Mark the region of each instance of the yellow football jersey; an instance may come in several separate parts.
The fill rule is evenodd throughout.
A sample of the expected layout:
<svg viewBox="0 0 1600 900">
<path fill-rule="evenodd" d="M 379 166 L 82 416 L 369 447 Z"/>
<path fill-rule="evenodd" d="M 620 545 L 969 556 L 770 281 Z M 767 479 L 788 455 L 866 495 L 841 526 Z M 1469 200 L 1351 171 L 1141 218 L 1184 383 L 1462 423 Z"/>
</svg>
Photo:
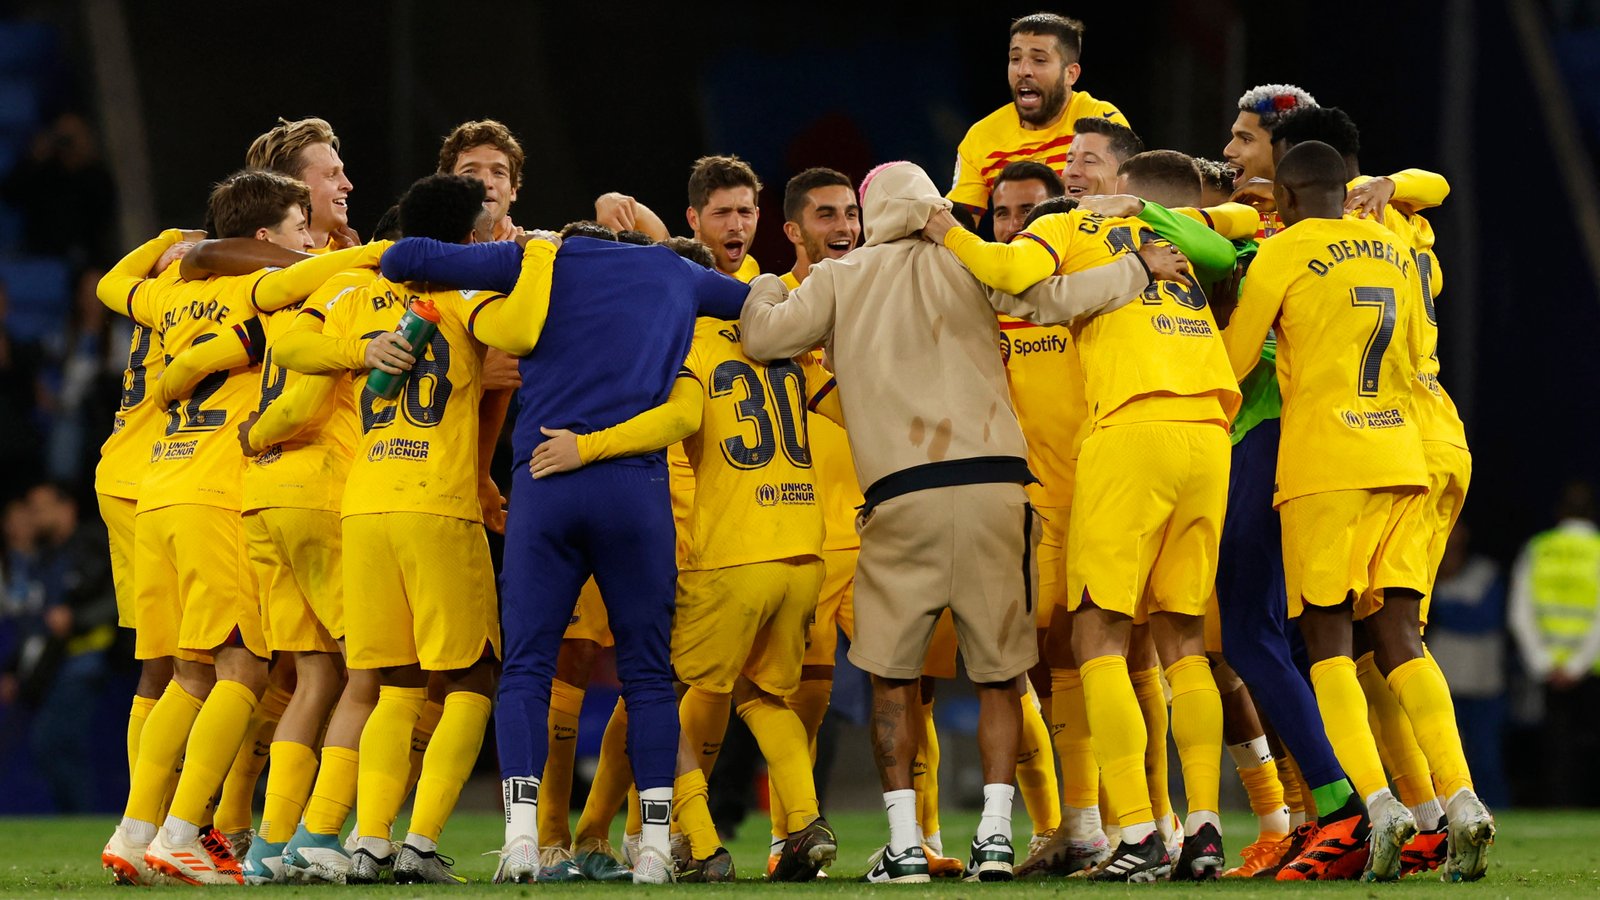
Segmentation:
<svg viewBox="0 0 1600 900">
<path fill-rule="evenodd" d="M 1269 328 L 1277 334 L 1277 375 L 1283 399 L 1282 432 L 1275 503 L 1323 491 L 1425 486 L 1426 478 L 1420 435 L 1413 416 L 1411 386 L 1414 377 L 1415 337 L 1412 307 L 1418 297 L 1411 249 L 1381 224 L 1365 219 L 1306 219 L 1261 243 L 1224 338 L 1235 374 L 1242 375 L 1254 367 Z"/>
<path fill-rule="evenodd" d="M 1028 466 L 1040 483 L 1026 486 L 1032 503 L 1039 508 L 1062 508 L 1070 504 L 1071 472 L 1089 415 L 1083 368 L 1069 328 L 1043 327 L 1022 320 L 1000 316 L 1000 347 L 1015 410 L 1028 445 Z"/>
<path fill-rule="evenodd" d="M 737 323 L 700 318 L 682 376 L 695 378 L 705 390 L 701 429 L 682 443 L 695 477 L 694 506 L 690 516 L 692 545 L 686 567 L 692 571 L 821 554 L 824 525 L 817 499 L 806 427 L 806 379 L 800 367 L 791 360 L 762 364 L 742 353 Z"/>
<path fill-rule="evenodd" d="M 1071 332 L 1082 366 L 1090 418 L 1094 425 L 1146 421 L 1230 421 L 1240 402 L 1240 394 L 1205 295 L 1192 280 L 1186 283 L 1160 282 L 1150 285 L 1137 301 L 1073 326 Z M 1143 242 L 1157 238 L 1140 220 L 1106 218 L 1082 209 L 1041 217 L 1013 240 L 1033 239 L 1049 249 L 1059 264 L 1058 271 L 1066 275 L 1102 265 L 1136 249 Z"/>
<path fill-rule="evenodd" d="M 760 267 L 755 257 L 747 254 L 741 263 L 739 270 L 732 276 L 741 282 L 748 283 L 761 273 Z"/>
<path fill-rule="evenodd" d="M 346 482 L 342 506 L 343 516 L 388 512 L 416 512 L 481 522 L 482 514 L 477 492 L 478 409 L 482 395 L 481 370 L 486 347 L 471 336 L 468 323 L 479 309 L 505 296 L 494 292 L 442 290 L 417 292 L 404 283 L 377 278 L 340 296 L 326 314 L 322 335 L 337 340 L 373 337 L 395 329 L 412 301 L 431 300 L 441 316 L 437 331 L 416 361 L 398 398 L 386 402 L 367 389 L 368 371 L 357 374 L 352 393 L 362 434 Z"/>
<path fill-rule="evenodd" d="M 238 422 L 256 407 L 260 358 L 264 338 L 253 302 L 257 285 L 269 272 L 183 282 L 175 265 L 161 275 L 141 281 L 127 299 L 129 317 L 156 330 L 168 360 L 195 345 L 213 340 L 240 341 L 246 350 L 247 365 L 206 374 L 185 396 L 175 397 L 167 412 L 166 421 L 148 453 L 149 468 L 139 493 L 139 512 L 177 504 L 198 504 L 240 510 L 243 463 L 235 429 Z"/>
<path fill-rule="evenodd" d="M 1469 449 L 1462 420 L 1452 399 L 1440 381 L 1439 334 L 1436 299 L 1442 289 L 1443 276 L 1433 249 L 1434 235 L 1430 223 L 1422 215 L 1412 215 L 1409 220 L 1414 240 L 1412 249 L 1420 302 L 1415 305 L 1412 322 L 1418 333 L 1419 354 L 1416 375 L 1413 381 L 1413 408 L 1423 441 L 1443 441 L 1462 449 Z"/>
<path fill-rule="evenodd" d="M 1096 99 L 1086 92 L 1074 90 L 1063 116 L 1052 128 L 1040 130 L 1024 130 L 1013 104 L 1008 104 L 973 125 L 959 144 L 953 186 L 947 196 L 951 201 L 982 210 L 987 209 L 994 182 L 1003 168 L 1013 162 L 1031 160 L 1046 164 L 1060 175 L 1064 172 L 1067 150 L 1074 137 L 1074 123 L 1081 118 L 1102 118 L 1127 127 L 1128 121 L 1114 105 Z"/>
<path fill-rule="evenodd" d="M 846 430 L 831 419 L 815 413 L 818 404 L 837 388 L 832 373 L 826 370 L 823 351 L 815 350 L 804 366 L 807 383 L 807 409 L 806 428 L 813 465 L 813 473 L 825 527 L 823 550 L 852 550 L 861 547 L 856 522 L 859 509 L 865 502 L 856 472 Z"/>
<path fill-rule="evenodd" d="M 137 501 L 140 485 L 150 464 L 151 446 L 163 426 L 164 416 L 154 403 L 146 402 L 147 386 L 161 376 L 165 359 L 162 344 L 154 329 L 135 322 L 130 342 L 128 360 L 123 376 L 123 388 L 111 433 L 101 446 L 101 458 L 95 469 L 95 491 L 99 494 Z"/>
<path fill-rule="evenodd" d="M 340 511 L 351 458 L 360 439 L 359 419 L 351 389 L 332 389 L 302 427 L 290 437 L 266 447 L 246 464 L 243 486 L 243 510 L 283 507 Z M 280 336 L 290 329 L 304 306 L 315 310 L 328 309 L 337 297 L 375 278 L 371 270 L 358 270 L 331 279 L 305 302 L 265 316 L 267 347 L 263 360 L 258 411 L 264 413 L 294 385 L 310 377 L 273 364 L 272 348 Z"/>
<path fill-rule="evenodd" d="M 677 442 L 667 447 L 668 480 L 670 498 L 675 530 L 675 557 L 680 569 L 687 565 L 693 546 L 693 534 L 691 524 L 691 516 L 694 506 L 696 485 L 694 470 L 687 456 L 682 442 Z"/>
</svg>

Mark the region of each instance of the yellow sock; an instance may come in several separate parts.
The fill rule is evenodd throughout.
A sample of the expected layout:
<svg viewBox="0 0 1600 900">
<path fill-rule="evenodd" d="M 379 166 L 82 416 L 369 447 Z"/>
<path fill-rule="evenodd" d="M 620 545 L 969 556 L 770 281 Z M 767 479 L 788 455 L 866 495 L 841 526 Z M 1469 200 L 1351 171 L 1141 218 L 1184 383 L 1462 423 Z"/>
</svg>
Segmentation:
<svg viewBox="0 0 1600 900">
<path fill-rule="evenodd" d="M 599 760 L 593 781 L 576 829 L 575 842 L 580 843 L 587 840 L 608 840 L 612 822 L 617 811 L 625 800 L 632 781 L 631 767 L 626 752 L 626 734 L 627 716 L 625 703 L 619 699 L 603 734 Z M 636 824 L 630 833 L 638 833 Z"/>
<path fill-rule="evenodd" d="M 446 697 L 436 732 L 429 744 L 418 783 L 409 832 L 437 841 L 455 806 L 482 748 L 484 733 L 493 709 L 492 699 L 484 695 L 467 691 L 454 691 Z"/>
<path fill-rule="evenodd" d="M 579 717 L 586 689 L 556 679 L 552 683 L 549 720 L 549 751 L 539 787 L 538 834 L 541 845 L 569 847 L 572 841 L 569 813 Z"/>
<path fill-rule="evenodd" d="M 162 695 L 151 709 L 141 732 L 139 754 L 131 779 L 125 817 L 159 825 L 164 819 L 163 811 L 173 775 L 183 755 L 191 731 L 203 702 L 190 694 L 175 680 L 168 683 Z"/>
<path fill-rule="evenodd" d="M 268 778 L 260 833 L 263 840 L 272 843 L 285 843 L 293 836 L 309 798 L 317 774 L 318 762 L 316 752 L 307 745 L 291 741 L 276 741 L 270 746 L 271 766 Z"/>
<path fill-rule="evenodd" d="M 141 732 L 157 702 L 157 698 L 148 698 L 135 695 L 132 701 L 128 720 L 126 740 L 130 781 L 138 758 Z"/>
<path fill-rule="evenodd" d="M 691 853 L 695 859 L 705 859 L 711 856 L 721 844 L 707 804 L 707 788 L 705 774 L 698 769 L 693 769 L 675 777 L 672 806 L 673 819 L 678 828 L 689 840 Z"/>
<path fill-rule="evenodd" d="M 1258 766 L 1237 769 L 1241 781 L 1246 790 L 1253 814 L 1259 817 L 1268 816 L 1279 812 L 1287 805 L 1285 788 L 1280 779 L 1278 768 L 1275 760 L 1269 760 Z"/>
<path fill-rule="evenodd" d="M 379 699 L 362 731 L 358 756 L 357 824 L 360 836 L 390 839 L 394 820 L 405 798 L 411 736 L 427 702 L 427 688 L 409 688 L 386 685 L 380 688 Z"/>
<path fill-rule="evenodd" d="M 1279 779 L 1282 785 L 1285 805 L 1290 809 L 1292 816 L 1297 816 L 1303 821 L 1314 821 L 1318 816 L 1310 788 L 1306 785 L 1297 764 L 1290 754 L 1277 759 Z"/>
<path fill-rule="evenodd" d="M 1337 759 L 1361 797 L 1366 798 L 1378 791 L 1387 788 L 1388 784 L 1367 719 L 1366 702 L 1359 683 L 1354 661 L 1346 656 L 1337 656 L 1315 663 L 1311 668 L 1311 681 L 1327 736 Z"/>
<path fill-rule="evenodd" d="M 1436 663 L 1426 657 L 1411 660 L 1395 668 L 1388 676 L 1389 685 L 1409 719 L 1417 743 L 1421 747 L 1441 786 L 1437 796 L 1448 799 L 1460 790 L 1473 788 L 1470 773 L 1464 754 L 1448 686 Z"/>
<path fill-rule="evenodd" d="M 1082 682 L 1077 669 L 1052 669 L 1052 722 L 1054 743 L 1059 764 L 1063 803 L 1074 808 L 1087 809 L 1097 805 L 1099 796 L 1099 772 L 1092 750 Z"/>
<path fill-rule="evenodd" d="M 246 728 L 245 736 L 227 773 L 216 806 L 213 823 L 217 830 L 227 833 L 234 833 L 250 829 L 253 820 L 252 807 L 257 785 L 268 760 L 275 730 L 291 697 L 290 693 L 274 685 L 270 685 L 257 703 Z"/>
<path fill-rule="evenodd" d="M 1048 726 L 1042 715 L 1036 698 L 1030 693 L 1019 697 L 1022 714 L 1022 723 L 1016 772 L 1016 781 L 1035 834 L 1053 832 L 1061 824 L 1061 802 Z"/>
<path fill-rule="evenodd" d="M 1106 655 L 1081 663 L 1079 671 L 1084 690 L 1093 752 L 1101 771 L 1101 782 L 1119 825 L 1125 827 L 1153 821 L 1154 817 L 1145 769 L 1147 735 L 1145 721 L 1127 669 L 1126 659 L 1115 655 Z"/>
<path fill-rule="evenodd" d="M 1207 658 L 1201 654 L 1181 658 L 1166 670 L 1167 678 L 1172 690 L 1171 722 L 1174 741 L 1178 749 L 1186 793 L 1187 814 L 1192 816 L 1196 811 L 1217 812 L 1220 781 L 1220 759 L 1223 753 L 1223 715 L 1219 692 Z"/>
<path fill-rule="evenodd" d="M 921 727 L 917 734 L 919 750 L 913 764 L 913 781 L 918 795 L 918 820 L 924 836 L 936 835 L 940 830 L 939 809 L 939 787 L 938 772 L 940 761 L 940 749 L 938 736 L 933 717 L 933 702 L 921 703 L 921 714 L 914 719 L 914 728 Z"/>
<path fill-rule="evenodd" d="M 1153 816 L 1158 821 L 1165 821 L 1171 814 L 1167 750 L 1167 738 L 1169 727 L 1169 710 L 1158 667 L 1130 673 L 1130 680 L 1136 696 L 1147 736 L 1144 765 Z"/>
<path fill-rule="evenodd" d="M 315 834 L 336 835 L 341 831 L 355 802 L 358 779 L 358 752 L 354 749 L 326 745 L 322 750 L 321 762 L 313 790 L 304 812 L 304 821 L 308 831 Z"/>
<path fill-rule="evenodd" d="M 822 679 L 812 679 L 800 681 L 795 690 L 786 700 L 787 705 L 798 717 L 805 732 L 809 758 L 814 767 L 816 756 L 816 737 L 831 700 L 832 681 Z M 770 832 L 775 839 L 786 838 L 788 815 L 781 798 L 775 790 L 769 793 L 769 809 L 772 827 Z"/>
<path fill-rule="evenodd" d="M 168 815 L 193 824 L 203 824 L 211 801 L 229 773 L 229 768 L 245 739 L 257 701 L 254 691 L 237 681 L 219 680 L 214 685 L 195 720 L 185 752 L 184 769 Z M 212 820 L 220 831 L 222 827 L 219 806 L 219 815 Z M 248 805 L 243 828 L 249 828 Z"/>
<path fill-rule="evenodd" d="M 425 704 L 412 733 L 408 761 L 408 770 L 404 787 L 403 797 L 409 797 L 415 788 L 421 773 L 427 748 L 442 716 L 443 705 L 430 699 Z"/>
<path fill-rule="evenodd" d="M 680 702 L 680 718 L 682 734 L 694 751 L 701 771 L 708 776 L 720 751 L 727 727 L 731 706 L 731 695 L 714 693 L 691 685 L 684 694 Z"/>
<path fill-rule="evenodd" d="M 736 710 L 755 738 L 767 762 L 769 783 L 775 794 L 782 798 L 786 819 L 787 834 L 802 830 L 820 814 L 805 731 L 797 715 L 780 699 L 765 694 L 740 705 Z"/>
<path fill-rule="evenodd" d="M 1403 804 L 1414 807 L 1434 798 L 1434 786 L 1426 757 L 1417 742 L 1409 720 L 1383 675 L 1378 670 L 1371 652 L 1357 660 L 1357 673 L 1368 707 L 1368 719 L 1381 760 Z"/>
</svg>

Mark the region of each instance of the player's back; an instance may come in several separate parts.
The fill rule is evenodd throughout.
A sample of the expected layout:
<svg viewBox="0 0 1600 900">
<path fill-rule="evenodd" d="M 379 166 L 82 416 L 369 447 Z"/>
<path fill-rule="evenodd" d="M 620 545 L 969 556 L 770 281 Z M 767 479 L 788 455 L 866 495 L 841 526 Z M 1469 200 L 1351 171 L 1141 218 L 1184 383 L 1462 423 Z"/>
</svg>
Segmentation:
<svg viewBox="0 0 1600 900">
<path fill-rule="evenodd" d="M 1183 283 L 1166 281 L 1149 285 L 1137 301 L 1072 327 L 1073 340 L 1084 372 L 1086 398 L 1093 423 L 1169 420 L 1227 422 L 1237 410 L 1241 398 L 1204 292 L 1192 280 Z M 1097 267 L 1136 250 L 1140 243 L 1157 237 L 1138 219 L 1111 219 L 1081 209 L 1039 218 L 1023 235 L 1043 242 L 1058 256 L 1062 275 Z"/>
<path fill-rule="evenodd" d="M 481 508 L 477 495 L 478 412 L 482 393 L 483 345 L 471 336 L 468 323 L 481 307 L 504 297 L 493 292 L 445 290 L 417 291 L 409 284 L 378 278 L 343 295 L 328 313 L 322 334 L 334 338 L 372 337 L 395 329 L 411 303 L 430 300 L 441 316 L 436 332 L 427 345 L 416 350 L 416 361 L 396 399 L 384 400 L 366 386 L 370 372 L 358 373 L 351 391 L 362 431 L 344 490 L 342 511 L 345 516 L 394 511 L 425 513 L 481 522 Z"/>
<path fill-rule="evenodd" d="M 1326 490 L 1424 485 L 1419 436 L 1412 414 L 1411 383 L 1414 378 L 1412 304 L 1418 302 L 1411 251 L 1393 232 L 1368 219 L 1304 219 L 1262 244 L 1247 279 L 1246 292 L 1265 291 L 1282 300 L 1276 320 L 1278 377 L 1283 398 L 1278 501 Z"/>
<path fill-rule="evenodd" d="M 122 380 L 122 389 L 111 433 L 101 445 L 101 458 L 95 469 L 95 491 L 100 494 L 136 500 L 151 458 L 150 445 L 164 426 L 164 414 L 151 402 L 146 402 L 149 386 L 159 379 L 164 368 L 165 357 L 160 338 L 152 327 L 135 322 L 131 333 L 128 357 Z"/>
<path fill-rule="evenodd" d="M 521 363 L 520 408 L 514 430 L 514 457 L 519 463 L 530 458 L 535 447 L 544 440 L 539 428 L 566 428 L 585 434 L 615 425 L 664 402 L 689 349 L 701 294 L 719 280 L 743 290 L 736 282 L 684 259 L 663 246 L 640 246 L 579 237 L 563 241 L 554 265 L 548 316 L 536 348 Z M 617 464 L 661 464 L 661 453 L 612 461 Z"/>
<path fill-rule="evenodd" d="M 1423 440 L 1445 442 L 1466 450 L 1467 444 L 1464 426 L 1453 400 L 1440 381 L 1439 334 L 1437 298 L 1443 286 L 1443 274 L 1433 248 L 1434 236 L 1430 223 L 1419 213 L 1408 218 L 1413 238 L 1412 251 L 1418 288 L 1418 302 L 1414 306 L 1412 325 L 1416 329 L 1417 365 L 1413 385 L 1413 408 Z"/>
<path fill-rule="evenodd" d="M 684 364 L 685 376 L 700 382 L 704 393 L 701 430 L 683 441 L 685 452 L 694 470 L 695 490 L 691 520 L 692 542 L 686 569 L 707 569 L 820 554 L 824 526 L 817 501 L 804 409 L 808 395 L 805 375 L 793 360 L 759 363 L 743 353 L 737 323 L 703 318 L 696 323 L 693 346 Z"/>
<path fill-rule="evenodd" d="M 254 286 L 266 273 L 183 282 L 175 265 L 160 276 L 143 281 L 129 298 L 129 316 L 156 329 L 167 360 L 200 343 L 216 340 L 241 341 L 250 352 L 250 365 L 207 374 L 185 395 L 175 397 L 166 415 L 166 423 L 149 453 L 150 468 L 140 491 L 140 511 L 176 504 L 199 504 L 239 510 L 244 463 L 233 428 L 256 407 L 259 356 L 264 340 L 252 301 Z"/>
</svg>

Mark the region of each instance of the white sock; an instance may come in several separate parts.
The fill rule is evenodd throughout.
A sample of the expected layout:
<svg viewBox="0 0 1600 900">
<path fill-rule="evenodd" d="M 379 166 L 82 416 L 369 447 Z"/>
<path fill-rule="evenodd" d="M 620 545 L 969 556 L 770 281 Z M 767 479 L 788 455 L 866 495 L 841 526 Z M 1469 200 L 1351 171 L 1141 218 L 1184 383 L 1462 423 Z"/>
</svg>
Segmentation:
<svg viewBox="0 0 1600 900">
<path fill-rule="evenodd" d="M 1419 828 L 1425 831 L 1434 830 L 1441 825 L 1445 817 L 1444 810 L 1437 797 L 1433 797 L 1426 802 L 1410 808 Z"/>
<path fill-rule="evenodd" d="M 136 845 L 148 845 L 154 838 L 158 829 L 154 823 L 124 817 L 119 825 L 126 839 Z"/>
<path fill-rule="evenodd" d="M 917 825 L 917 837 L 919 844 L 924 844 L 936 854 L 943 856 L 942 839 L 942 832 L 936 831 L 929 835 L 923 833 L 920 821 Z"/>
<path fill-rule="evenodd" d="M 357 840 L 355 849 L 364 849 L 379 860 L 387 858 L 392 854 L 393 849 L 389 840 L 381 837 L 361 836 Z"/>
<path fill-rule="evenodd" d="M 1155 823 L 1156 829 L 1160 832 L 1162 843 L 1170 845 L 1173 841 L 1176 831 L 1177 822 L 1175 814 L 1170 814 Z M 1137 841 L 1128 840 L 1129 843 L 1137 843 Z"/>
<path fill-rule="evenodd" d="M 772 836 L 769 847 L 769 854 L 774 855 L 779 854 L 786 842 L 786 838 L 776 836 Z"/>
<path fill-rule="evenodd" d="M 1216 828 L 1220 834 L 1221 830 L 1220 819 L 1215 811 L 1198 810 L 1189 812 L 1185 821 L 1185 835 L 1195 835 L 1204 825 L 1209 824 Z"/>
<path fill-rule="evenodd" d="M 644 789 L 639 792 L 641 808 L 641 846 L 655 849 L 670 859 L 670 830 L 672 795 L 672 786 Z"/>
<path fill-rule="evenodd" d="M 169 844 L 180 846 L 192 843 L 198 840 L 199 826 L 169 815 L 163 826 L 163 832 Z"/>
<path fill-rule="evenodd" d="M 509 846 L 516 838 L 526 836 L 538 846 L 537 819 L 537 804 L 540 779 L 536 777 L 514 777 L 502 780 L 502 789 L 505 818 L 505 845 Z"/>
<path fill-rule="evenodd" d="M 1151 833 L 1157 830 L 1156 822 L 1147 821 L 1130 826 L 1122 826 L 1120 833 L 1120 842 L 1132 845 L 1137 845 L 1147 838 Z"/>
<path fill-rule="evenodd" d="M 1264 834 L 1286 834 L 1293 828 L 1290 824 L 1290 811 L 1286 805 L 1271 813 L 1258 817 L 1258 830 Z"/>
<path fill-rule="evenodd" d="M 911 789 L 884 792 L 883 797 L 889 825 L 889 848 L 892 853 L 901 854 L 920 844 L 916 815 L 917 801 L 915 790 Z"/>
<path fill-rule="evenodd" d="M 1290 811 L 1288 819 L 1291 830 L 1297 828 L 1308 820 L 1306 813 L 1302 811 Z"/>
<path fill-rule="evenodd" d="M 1399 803 L 1387 786 L 1364 798 L 1371 820 L 1375 820 L 1380 816 L 1380 808 L 1385 803 Z"/>
<path fill-rule="evenodd" d="M 1227 749 L 1237 769 L 1246 769 L 1257 768 L 1274 759 L 1264 735 L 1242 743 L 1228 745 Z"/>
<path fill-rule="evenodd" d="M 995 835 L 1000 835 L 1009 842 L 1012 836 L 1011 819 L 1015 788 L 1010 784 L 985 784 L 983 788 L 984 804 L 976 835 L 979 841 Z"/>
<path fill-rule="evenodd" d="M 408 832 L 404 843 L 416 850 L 423 853 L 437 851 L 437 846 L 436 841 L 416 833 L 412 832 Z"/>
<path fill-rule="evenodd" d="M 1074 840 L 1088 840 L 1093 838 L 1096 832 L 1103 831 L 1099 807 L 1079 808 L 1064 805 L 1062 809 L 1062 827 L 1066 829 L 1067 838 Z"/>
</svg>

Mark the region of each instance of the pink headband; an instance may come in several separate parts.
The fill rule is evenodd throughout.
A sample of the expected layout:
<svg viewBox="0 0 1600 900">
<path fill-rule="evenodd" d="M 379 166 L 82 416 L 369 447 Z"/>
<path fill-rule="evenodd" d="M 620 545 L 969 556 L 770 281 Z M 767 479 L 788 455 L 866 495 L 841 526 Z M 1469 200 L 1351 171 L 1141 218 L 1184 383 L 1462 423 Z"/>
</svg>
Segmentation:
<svg viewBox="0 0 1600 900">
<path fill-rule="evenodd" d="M 867 191 L 873 179 L 884 170 L 892 166 L 905 164 L 909 161 L 900 160 L 883 163 L 877 166 L 868 172 L 864 177 L 861 183 L 859 191 L 859 202 L 864 204 Z"/>
</svg>

